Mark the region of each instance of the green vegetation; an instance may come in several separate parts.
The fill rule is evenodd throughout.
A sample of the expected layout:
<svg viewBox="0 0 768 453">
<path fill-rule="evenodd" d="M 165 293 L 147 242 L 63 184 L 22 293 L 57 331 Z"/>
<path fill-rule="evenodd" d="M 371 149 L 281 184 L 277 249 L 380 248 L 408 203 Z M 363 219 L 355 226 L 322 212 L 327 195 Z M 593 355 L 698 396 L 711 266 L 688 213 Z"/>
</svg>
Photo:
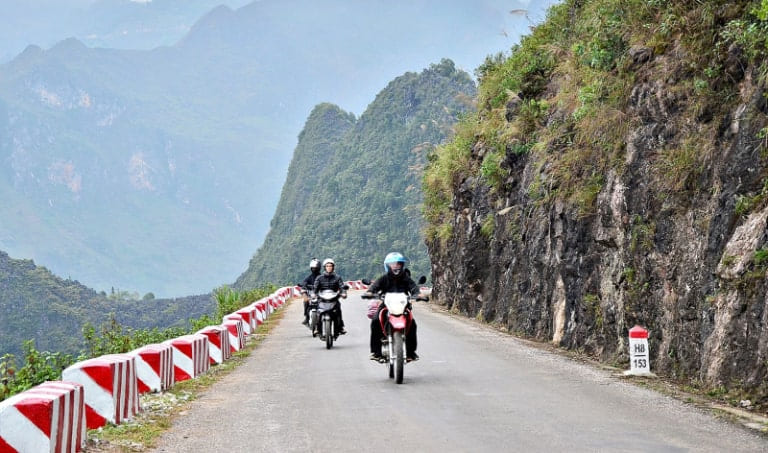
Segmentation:
<svg viewBox="0 0 768 453">
<path fill-rule="evenodd" d="M 432 240 L 439 236 L 439 231 L 445 231 L 444 225 L 449 219 L 445 215 L 448 211 L 454 189 L 459 182 L 460 176 L 468 171 L 470 166 L 473 138 L 473 123 L 471 119 L 477 117 L 471 116 L 458 124 L 452 141 L 440 147 L 428 155 L 428 165 L 424 177 L 424 214 L 427 224 L 425 232 L 427 240 Z"/>
<path fill-rule="evenodd" d="M 125 353 L 147 344 L 158 343 L 180 336 L 193 333 L 206 326 L 219 324 L 224 315 L 246 306 L 274 292 L 277 288 L 272 285 L 266 285 L 256 289 L 240 292 L 224 287 L 217 289 L 217 306 L 214 316 L 204 315 L 199 318 L 187 320 L 189 327 L 147 328 L 138 329 L 122 326 L 113 316 L 97 329 L 88 322 L 82 328 L 84 340 L 83 347 L 77 357 L 59 352 L 37 351 L 34 346 L 34 340 L 25 340 L 23 346 L 23 361 L 19 362 L 15 354 L 7 353 L 0 357 L 0 401 L 48 380 L 59 380 L 63 369 L 76 362 L 107 354 Z"/>
<path fill-rule="evenodd" d="M 592 214 L 597 195 L 610 171 L 625 172 L 625 142 L 631 123 L 624 113 L 638 74 L 642 70 L 633 59 L 632 49 L 644 49 L 649 60 L 664 54 L 670 42 L 679 42 L 686 60 L 673 60 L 666 68 L 643 76 L 663 80 L 671 76 L 682 80 L 669 95 L 680 100 L 676 107 L 689 111 L 688 117 L 704 118 L 701 127 L 688 124 L 671 125 L 681 130 L 680 138 L 664 144 L 651 172 L 672 195 L 702 189 L 696 186 L 704 170 L 703 163 L 712 153 L 719 121 L 731 111 L 738 98 L 729 82 L 734 76 L 728 65 L 735 46 L 743 51 L 742 67 L 755 66 L 763 84 L 768 80 L 768 61 L 765 57 L 768 44 L 768 6 L 765 0 L 744 2 L 661 0 L 598 0 L 586 1 L 567 0 L 550 8 L 546 21 L 532 30 L 508 55 L 491 55 L 478 69 L 479 114 L 464 119 L 453 142 L 439 147 L 429 161 L 424 183 L 428 238 L 434 238 L 441 224 L 450 220 L 449 201 L 459 182 L 473 173 L 483 177 L 478 179 L 496 190 L 510 171 L 504 162 L 509 156 L 524 155 L 541 170 L 529 184 L 529 197 L 544 202 L 563 200 L 577 206 L 582 216 Z M 473 159 L 470 149 L 485 148 L 482 160 Z"/>
<path fill-rule="evenodd" d="M 177 327 L 185 329 L 189 327 L 187 320 L 215 312 L 215 303 L 210 294 L 173 299 L 140 298 L 139 294 L 113 289 L 109 294 L 92 290 L 73 280 L 59 278 L 43 267 L 36 266 L 33 261 L 11 259 L 7 254 L 0 252 L 0 312 L 0 355 L 8 353 L 19 357 L 23 354 L 22 345 L 24 340 L 33 340 L 35 349 L 76 355 L 81 349 L 83 339 L 78 335 L 84 325 L 100 325 L 114 318 L 117 323 L 130 329 L 144 329 Z"/>
<path fill-rule="evenodd" d="M 489 214 L 483 221 L 481 225 L 481 231 L 482 235 L 488 239 L 492 238 L 495 228 L 495 218 L 494 214 Z"/>
<path fill-rule="evenodd" d="M 108 445 L 116 447 L 118 451 L 130 451 L 143 450 L 154 447 L 158 437 L 171 427 L 171 420 L 188 408 L 190 403 L 196 399 L 199 394 L 233 371 L 247 359 L 269 333 L 283 318 L 285 311 L 280 310 L 271 315 L 265 322 L 257 327 L 255 334 L 250 337 L 244 348 L 234 353 L 230 359 L 219 365 L 210 368 L 208 372 L 196 378 L 174 384 L 168 391 L 157 393 L 148 393 L 141 396 L 142 411 L 131 419 L 118 425 L 110 424 L 98 430 L 92 430 L 88 432 L 89 441 L 94 440 L 100 445 Z"/>
<path fill-rule="evenodd" d="M 307 275 L 309 259 L 331 257 L 337 262 L 337 272 L 345 279 L 376 278 L 382 271 L 383 258 L 389 251 L 399 251 L 410 259 L 409 266 L 415 275 L 429 275 L 431 267 L 423 241 L 422 200 L 421 181 L 425 164 L 433 148 L 447 140 L 458 117 L 467 114 L 473 107 L 469 100 L 475 95 L 475 86 L 468 74 L 456 69 L 451 60 L 445 60 L 418 73 L 408 73 L 391 81 L 358 119 L 331 104 L 320 104 L 313 109 L 300 136 L 279 205 L 264 243 L 251 260 L 248 270 L 238 278 L 235 287 L 242 289 L 254 287 L 265 281 L 281 281 L 298 282 Z"/>
</svg>

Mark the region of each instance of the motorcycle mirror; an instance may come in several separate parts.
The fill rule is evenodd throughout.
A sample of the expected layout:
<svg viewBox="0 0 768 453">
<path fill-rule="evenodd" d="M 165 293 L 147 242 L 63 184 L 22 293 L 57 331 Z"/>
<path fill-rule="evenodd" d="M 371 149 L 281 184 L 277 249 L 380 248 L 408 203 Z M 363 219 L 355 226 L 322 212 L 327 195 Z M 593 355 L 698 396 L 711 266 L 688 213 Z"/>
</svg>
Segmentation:
<svg viewBox="0 0 768 453">
<path fill-rule="evenodd" d="M 425 276 L 422 275 L 418 280 L 418 284 L 423 284 L 427 281 Z"/>
<path fill-rule="evenodd" d="M 348 284 L 344 284 L 343 287 L 344 290 L 349 290 L 350 286 Z"/>
<path fill-rule="evenodd" d="M 367 279 L 362 279 L 361 282 L 366 285 L 370 285 L 371 284 L 371 280 Z"/>
</svg>

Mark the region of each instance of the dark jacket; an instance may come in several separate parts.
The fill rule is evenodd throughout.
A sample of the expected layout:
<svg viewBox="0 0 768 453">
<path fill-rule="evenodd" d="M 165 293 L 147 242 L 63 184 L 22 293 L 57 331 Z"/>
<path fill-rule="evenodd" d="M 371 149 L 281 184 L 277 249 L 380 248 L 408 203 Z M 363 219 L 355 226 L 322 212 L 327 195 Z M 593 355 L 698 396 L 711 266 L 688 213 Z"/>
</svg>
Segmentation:
<svg viewBox="0 0 768 453">
<path fill-rule="evenodd" d="M 321 291 L 325 289 L 329 289 L 335 291 L 341 291 L 343 295 L 347 292 L 343 289 L 344 283 L 341 277 L 334 273 L 329 274 L 327 273 L 322 273 L 315 279 L 314 284 L 314 290 L 316 293 Z"/>
<path fill-rule="evenodd" d="M 411 279 L 410 274 L 407 269 L 403 269 L 403 272 L 398 276 L 393 275 L 390 271 L 380 277 L 369 287 L 368 291 L 374 294 L 392 292 L 408 292 L 412 295 L 417 295 L 420 291 L 419 286 Z"/>
<path fill-rule="evenodd" d="M 300 286 L 304 289 L 308 291 L 312 291 L 314 287 L 314 282 L 316 278 L 320 275 L 320 272 L 314 273 L 314 272 L 309 275 L 301 282 Z"/>
</svg>

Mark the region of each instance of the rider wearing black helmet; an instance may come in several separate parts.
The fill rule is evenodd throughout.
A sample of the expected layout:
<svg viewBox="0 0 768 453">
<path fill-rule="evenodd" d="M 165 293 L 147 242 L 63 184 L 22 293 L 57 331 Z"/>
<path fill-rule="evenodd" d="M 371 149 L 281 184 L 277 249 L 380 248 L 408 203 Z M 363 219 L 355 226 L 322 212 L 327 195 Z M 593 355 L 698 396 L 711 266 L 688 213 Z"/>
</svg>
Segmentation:
<svg viewBox="0 0 768 453">
<path fill-rule="evenodd" d="M 385 256 L 384 265 L 386 273 L 377 279 L 369 288 L 367 294 L 369 296 L 391 292 L 407 292 L 414 296 L 420 293 L 420 287 L 410 278 L 410 272 L 405 266 L 407 260 L 401 253 L 393 252 Z M 370 340 L 371 360 L 380 361 L 384 360 L 381 354 L 381 339 L 383 335 L 379 321 L 379 314 L 385 305 L 381 302 L 375 316 L 372 318 Z M 417 327 L 414 319 L 406 335 L 406 357 L 408 361 L 414 361 L 420 359 L 416 353 L 417 343 Z"/>
<path fill-rule="evenodd" d="M 307 325 L 308 323 L 309 301 L 308 292 L 314 290 L 314 281 L 320 274 L 320 262 L 317 258 L 313 258 L 309 265 L 311 273 L 303 280 L 300 286 L 304 295 L 304 319 L 301 324 Z"/>
<path fill-rule="evenodd" d="M 341 296 L 340 297 L 345 299 L 347 297 L 347 293 L 344 282 L 341 277 L 334 272 L 335 268 L 335 262 L 329 258 L 323 261 L 323 272 L 314 280 L 314 291 L 317 293 L 325 289 L 329 289 L 335 291 L 341 291 Z M 337 311 L 339 331 L 338 334 L 343 335 L 347 333 L 345 328 L 341 310 L 341 305 L 339 302 L 334 310 Z"/>
</svg>

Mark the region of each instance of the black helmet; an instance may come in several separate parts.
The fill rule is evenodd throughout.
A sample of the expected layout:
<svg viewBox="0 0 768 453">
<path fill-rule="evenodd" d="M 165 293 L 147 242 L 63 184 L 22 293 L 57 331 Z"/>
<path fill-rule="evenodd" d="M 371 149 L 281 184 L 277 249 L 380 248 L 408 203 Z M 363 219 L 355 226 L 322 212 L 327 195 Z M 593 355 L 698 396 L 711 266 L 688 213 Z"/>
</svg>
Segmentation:
<svg viewBox="0 0 768 453">
<path fill-rule="evenodd" d="M 313 273 L 315 272 L 319 272 L 320 268 L 320 262 L 318 259 L 314 258 L 310 261 L 310 266 L 309 264 L 310 269 Z"/>
</svg>

